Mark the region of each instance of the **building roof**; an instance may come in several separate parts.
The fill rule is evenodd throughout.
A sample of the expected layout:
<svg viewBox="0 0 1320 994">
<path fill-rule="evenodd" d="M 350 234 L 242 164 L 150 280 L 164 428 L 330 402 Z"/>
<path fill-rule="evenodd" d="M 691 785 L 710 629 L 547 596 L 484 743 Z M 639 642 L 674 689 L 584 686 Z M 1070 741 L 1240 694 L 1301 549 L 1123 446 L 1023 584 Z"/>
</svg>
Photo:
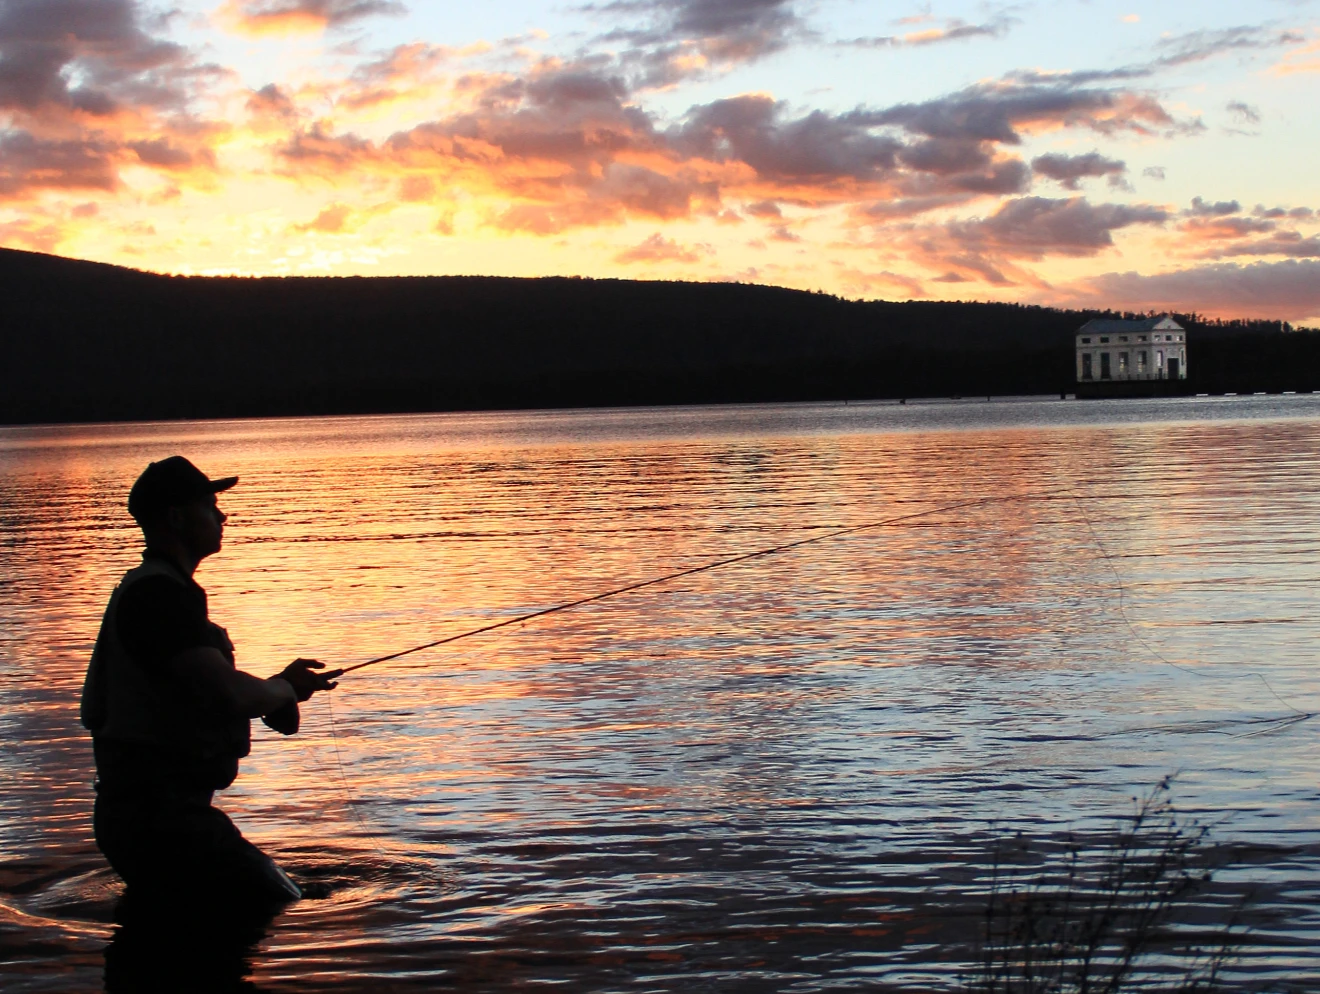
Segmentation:
<svg viewBox="0 0 1320 994">
<path fill-rule="evenodd" d="M 1164 327 L 1169 329 L 1184 330 L 1170 316 L 1165 315 L 1139 320 L 1105 319 L 1091 319 L 1078 330 L 1078 334 L 1101 334 L 1147 332 L 1166 322 Z"/>
</svg>

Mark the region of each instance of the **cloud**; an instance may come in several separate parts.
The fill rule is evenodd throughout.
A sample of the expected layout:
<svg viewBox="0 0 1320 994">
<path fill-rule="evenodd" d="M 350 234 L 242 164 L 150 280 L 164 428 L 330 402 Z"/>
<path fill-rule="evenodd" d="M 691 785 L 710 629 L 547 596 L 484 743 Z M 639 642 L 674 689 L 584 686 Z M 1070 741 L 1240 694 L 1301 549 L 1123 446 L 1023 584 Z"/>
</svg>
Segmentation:
<svg viewBox="0 0 1320 994">
<path fill-rule="evenodd" d="M 1231 101 L 1226 106 L 1226 110 L 1241 125 L 1259 125 L 1262 121 L 1261 113 L 1257 108 L 1240 101 Z"/>
<path fill-rule="evenodd" d="M 952 222 L 947 230 L 961 246 L 981 253 L 1013 258 L 1040 259 L 1047 255 L 1091 256 L 1113 245 L 1112 232 L 1135 224 L 1163 224 L 1171 217 L 1165 209 L 1150 205 L 1090 204 L 1083 196 L 1060 200 L 1037 197 L 1024 197 L 1006 202 L 991 216 L 982 220 Z"/>
<path fill-rule="evenodd" d="M 1289 218 L 1297 220 L 1305 220 L 1314 217 L 1316 212 L 1310 208 L 1304 207 L 1289 208 L 1283 207 L 1266 208 L 1259 204 L 1251 211 L 1254 216 L 1270 219 L 1276 219 Z"/>
<path fill-rule="evenodd" d="M 1142 173 L 1143 177 L 1151 178 L 1163 181 L 1166 177 L 1166 169 L 1161 166 L 1150 166 L 1143 169 Z"/>
<path fill-rule="evenodd" d="M 750 95 L 719 100 L 692 110 L 684 124 L 669 134 L 676 147 L 688 153 L 717 162 L 739 161 L 748 165 L 761 177 L 788 183 L 816 183 L 847 179 L 862 181 L 878 179 L 895 168 L 902 143 L 894 138 L 875 134 L 862 122 L 817 111 L 796 119 L 783 120 L 783 106 L 767 95 Z"/>
<path fill-rule="evenodd" d="M 1031 167 L 1009 151 L 1031 131 L 1076 127 L 1108 133 L 1123 130 L 1141 133 L 1176 122 L 1153 97 L 1117 90 L 1000 81 L 978 85 L 935 100 L 886 108 L 795 114 L 768 94 L 744 94 L 696 105 L 668 125 L 636 102 L 634 88 L 621 61 L 593 56 L 574 62 L 542 58 L 520 74 L 469 72 L 454 81 L 465 110 L 374 141 L 318 123 L 297 129 L 277 149 L 287 175 L 389 182 L 414 197 L 434 198 L 423 189 L 460 189 L 505 205 L 487 213 L 483 223 L 505 230 L 543 235 L 642 218 L 663 220 L 727 214 L 726 200 L 808 206 L 850 205 L 855 223 L 869 225 L 984 198 L 1026 193 L 1031 183 Z M 1066 178 L 1089 173 L 1120 177 L 1123 164 L 1094 155 L 1042 158 L 1042 167 Z M 289 114 L 287 95 L 266 89 L 249 98 L 254 112 Z M 396 71 L 403 48 L 355 75 L 386 79 Z M 407 54 L 430 65 L 433 52 Z"/>
<path fill-rule="evenodd" d="M 1274 75 L 1289 75 L 1299 73 L 1307 73 L 1320 72 L 1320 40 L 1312 42 L 1289 53 L 1273 69 Z"/>
<path fill-rule="evenodd" d="M 1295 258 L 1320 258 L 1320 235 L 1307 236 L 1294 229 L 1278 229 L 1281 221 L 1310 221 L 1315 215 L 1309 208 L 1296 209 L 1255 207 L 1250 216 L 1243 216 L 1236 201 L 1217 204 L 1206 204 L 1198 198 L 1180 226 L 1185 241 L 1205 247 L 1197 254 L 1202 258 L 1224 258 L 1248 256 L 1279 256 Z"/>
<path fill-rule="evenodd" d="M 861 118 L 876 125 L 899 125 L 910 132 L 936 138 L 955 138 L 1015 145 L 1021 143 L 1022 133 L 1067 127 L 1081 127 L 1107 135 L 1129 132 L 1144 136 L 1175 129 L 1180 126 L 1155 98 L 1142 94 L 1052 82 L 1047 77 L 1041 82 L 1010 79 L 974 85 L 949 96 L 919 103 L 901 104 L 882 111 L 858 113 Z"/>
<path fill-rule="evenodd" d="M 1034 171 L 1058 182 L 1066 188 L 1072 190 L 1078 189 L 1080 180 L 1084 178 L 1108 176 L 1111 187 L 1121 185 L 1126 171 L 1126 164 L 1120 160 L 1110 159 L 1096 151 L 1082 155 L 1073 156 L 1056 153 L 1048 153 L 1033 159 L 1031 164 Z"/>
<path fill-rule="evenodd" d="M 137 113 L 146 108 L 181 108 L 189 96 L 189 84 L 201 70 L 181 46 L 150 37 L 139 24 L 140 12 L 134 0 L 8 0 L 0 5 L 0 108 L 33 119 L 76 121 L 110 117 L 122 111 Z"/>
<path fill-rule="evenodd" d="M 314 231 L 324 233 L 335 234 L 344 232 L 353 213 L 352 209 L 346 205 L 338 203 L 327 206 L 321 211 L 316 218 L 307 223 L 294 225 L 294 230 L 305 233 Z"/>
<path fill-rule="evenodd" d="M 272 83 L 255 90 L 249 90 L 244 105 L 247 117 L 243 123 L 247 131 L 256 136 L 273 137 L 277 140 L 285 138 L 290 132 L 295 131 L 306 116 L 299 106 L 296 95 L 285 87 Z"/>
<path fill-rule="evenodd" d="M 218 11 L 219 22 L 237 33 L 249 35 L 306 33 L 342 27 L 371 16 L 406 13 L 405 4 L 391 0 L 227 0 Z"/>
<path fill-rule="evenodd" d="M 670 262 L 698 263 L 711 251 L 707 245 L 696 248 L 687 247 L 656 232 L 639 244 L 623 251 L 614 256 L 615 261 L 622 264 Z"/>
<path fill-rule="evenodd" d="M 1172 217 L 1166 209 L 1152 205 L 1092 204 L 1081 196 L 1064 199 L 1021 197 L 1006 201 L 987 217 L 954 220 L 941 224 L 911 225 L 878 234 L 874 247 L 903 253 L 909 261 L 941 275 L 933 278 L 935 282 L 961 282 L 980 281 L 999 286 L 1027 283 L 1047 292 L 1050 286 L 1021 264 L 1025 261 L 1038 261 L 1049 256 L 1079 258 L 1094 256 L 1114 246 L 1113 232 L 1134 225 L 1163 225 Z"/>
<path fill-rule="evenodd" d="M 135 153 L 139 162 L 167 171 L 191 170 L 201 166 L 208 168 L 214 168 L 216 164 L 214 153 L 206 147 L 190 150 L 173 143 L 167 137 L 147 140 L 131 141 L 124 146 Z"/>
<path fill-rule="evenodd" d="M 760 57 L 785 47 L 792 38 L 805 32 L 805 26 L 795 11 L 793 0 L 641 0 L 641 2 L 612 4 L 615 9 L 629 8 L 647 10 L 654 18 L 649 37 L 652 41 L 698 41 L 706 55 L 719 60 L 743 61 Z"/>
<path fill-rule="evenodd" d="M 455 49 L 418 42 L 397 46 L 379 58 L 359 66 L 350 76 L 347 87 L 336 99 L 336 106 L 355 110 L 379 106 L 409 98 L 423 98 L 433 93 L 439 70 L 449 65 L 463 53 Z M 474 50 L 481 50 L 483 46 L 475 46 Z"/>
<path fill-rule="evenodd" d="M 580 66 L 546 63 L 523 77 L 488 76 L 468 82 L 473 111 L 423 124 L 376 144 L 349 134 L 333 135 L 316 124 L 297 133 L 279 150 L 291 174 L 360 175 L 364 170 L 396 177 L 423 175 L 436 182 L 494 192 L 515 202 L 492 222 L 500 228 L 546 234 L 574 227 L 618 223 L 628 217 L 671 219 L 720 211 L 725 190 L 748 200 L 819 198 L 852 199 L 859 187 L 881 184 L 897 164 L 898 138 L 873 135 L 869 128 L 840 116 L 818 113 L 790 119 L 772 98 L 757 96 L 733 98 L 693 108 L 686 120 L 662 132 L 653 117 L 629 102 L 628 88 L 621 78 Z"/>
<path fill-rule="evenodd" d="M 1180 66 L 1205 60 L 1223 54 L 1265 50 L 1301 44 L 1306 38 L 1295 32 L 1255 26 L 1240 26 L 1222 29 L 1203 29 L 1161 39 L 1157 46 L 1162 53 L 1154 64 L 1161 68 Z"/>
<path fill-rule="evenodd" d="M 863 293 L 871 293 L 878 289 L 896 290 L 906 298 L 924 297 L 928 295 L 920 280 L 912 277 L 886 270 L 873 272 L 836 264 L 836 274 L 846 292 L 858 294 Z"/>
<path fill-rule="evenodd" d="M 853 207 L 854 218 L 863 223 L 873 222 L 882 225 L 890 222 L 909 219 L 929 212 L 959 205 L 968 199 L 965 193 L 953 192 L 945 192 L 923 196 L 899 197 Z"/>
<path fill-rule="evenodd" d="M 586 5 L 578 9 L 621 20 L 640 18 L 641 23 L 616 29 L 596 40 L 609 46 L 622 42 L 630 46 L 619 58 L 637 87 L 667 87 L 685 79 L 760 59 L 786 48 L 791 42 L 811 35 L 796 11 L 794 0 L 616 0 L 607 3 Z"/>
<path fill-rule="evenodd" d="M 1251 217 L 1223 216 L 1194 216 L 1180 225 L 1183 232 L 1200 240 L 1220 240 L 1241 238 L 1248 235 L 1268 232 L 1275 229 L 1276 224 L 1273 220 Z"/>
<path fill-rule="evenodd" d="M 1191 207 L 1184 212 L 1185 216 L 1200 217 L 1221 217 L 1238 213 L 1242 210 L 1239 201 L 1221 201 L 1213 203 L 1208 203 L 1198 196 L 1193 198 Z"/>
<path fill-rule="evenodd" d="M 782 47 L 791 36 L 802 29 L 802 23 L 794 11 L 792 0 L 656 0 L 652 7 L 670 14 L 671 31 L 680 37 L 695 37 L 707 43 L 706 50 L 718 57 L 736 59 L 754 58 Z"/>
<path fill-rule="evenodd" d="M 276 126 L 288 125 L 297 120 L 298 114 L 293 98 L 286 90 L 276 84 L 270 84 L 258 90 L 251 91 L 246 102 L 246 110 L 256 124 Z"/>
<path fill-rule="evenodd" d="M 36 215 L 0 223 L 0 245 L 9 246 L 21 246 L 33 251 L 49 253 L 54 252 L 65 237 L 65 232 L 59 224 Z"/>
<path fill-rule="evenodd" d="M 1232 316 L 1249 316 L 1294 321 L 1320 316 L 1320 260 L 1288 260 L 1277 262 L 1260 262 L 1244 265 L 1233 263 L 1214 263 L 1159 274 L 1109 273 L 1084 280 L 1070 290 L 1071 301 L 1076 304 L 1133 310 L 1173 310 Z"/>
<path fill-rule="evenodd" d="M 0 198 L 9 198 L 41 189 L 114 191 L 119 185 L 116 157 L 120 151 L 111 142 L 67 141 L 42 139 L 23 131 L 11 131 L 0 134 Z"/>
<path fill-rule="evenodd" d="M 1297 258 L 1320 258 L 1320 235 L 1303 236 L 1300 232 L 1290 230 L 1272 233 L 1269 238 L 1240 242 L 1216 250 L 1206 255 L 1216 258 L 1251 256 L 1268 256 L 1273 255 Z"/>
<path fill-rule="evenodd" d="M 841 46 L 875 49 L 906 47 L 916 47 L 975 38 L 1001 38 L 1019 22 L 1017 18 L 1002 14 L 984 23 L 974 24 L 956 18 L 946 21 L 943 26 L 920 29 L 898 35 L 864 37 L 838 42 Z"/>
<path fill-rule="evenodd" d="M 436 186 L 432 179 L 423 175 L 406 176 L 399 183 L 399 199 L 405 202 L 416 203 L 430 201 L 436 194 Z"/>
<path fill-rule="evenodd" d="M 1266 26 L 1240 26 L 1235 28 L 1200 30 L 1162 38 L 1151 57 L 1146 60 L 1111 69 L 1062 72 L 1035 70 L 1021 70 L 1010 74 L 1008 78 L 1023 83 L 1087 86 L 1103 83 L 1123 83 L 1146 79 L 1188 65 L 1229 54 L 1271 50 L 1300 44 L 1305 41 L 1303 35 Z"/>
<path fill-rule="evenodd" d="M 31 199 L 45 190 L 113 190 L 119 186 L 119 170 L 130 164 L 141 165 L 185 181 L 212 182 L 217 162 L 209 144 L 224 129 L 193 116 L 190 109 L 195 98 L 226 73 L 214 66 L 201 63 L 184 47 L 153 37 L 145 30 L 143 9 L 132 0 L 0 0 L 0 198 Z"/>
</svg>

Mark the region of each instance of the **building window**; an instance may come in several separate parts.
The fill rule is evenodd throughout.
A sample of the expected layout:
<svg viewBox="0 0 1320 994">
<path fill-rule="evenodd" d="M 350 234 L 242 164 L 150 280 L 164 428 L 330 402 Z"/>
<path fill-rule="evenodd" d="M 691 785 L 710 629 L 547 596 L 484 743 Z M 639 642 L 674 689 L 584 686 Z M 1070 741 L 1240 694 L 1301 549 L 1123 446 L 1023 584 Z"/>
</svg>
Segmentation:
<svg viewBox="0 0 1320 994">
<path fill-rule="evenodd" d="M 1080 342 L 1083 344 L 1091 344 L 1091 338 L 1087 337 L 1083 337 Z"/>
<path fill-rule="evenodd" d="M 1139 342 L 1143 342 L 1147 341 L 1147 336 L 1143 335 L 1137 337 Z"/>
<path fill-rule="evenodd" d="M 1102 336 L 1100 339 L 1100 343 L 1105 344 L 1109 343 L 1110 339 L 1106 336 Z"/>
<path fill-rule="evenodd" d="M 1128 336 L 1120 336 L 1119 339 L 1120 342 L 1128 342 L 1129 340 Z"/>
<path fill-rule="evenodd" d="M 1137 354 L 1137 374 L 1145 374 L 1148 362 L 1148 351 L 1139 351 Z"/>
<path fill-rule="evenodd" d="M 1111 379 L 1111 357 L 1109 352 L 1100 353 L 1100 378 L 1103 380 Z"/>
<path fill-rule="evenodd" d="M 1084 381 L 1093 379 L 1092 355 L 1088 352 L 1081 355 L 1082 368 L 1081 377 Z"/>
<path fill-rule="evenodd" d="M 1163 350 L 1156 350 L 1156 366 L 1157 370 L 1162 370 L 1164 363 L 1164 354 Z"/>
<path fill-rule="evenodd" d="M 1119 377 L 1127 377 L 1129 369 L 1129 352 L 1122 352 L 1118 354 L 1118 373 Z"/>
</svg>

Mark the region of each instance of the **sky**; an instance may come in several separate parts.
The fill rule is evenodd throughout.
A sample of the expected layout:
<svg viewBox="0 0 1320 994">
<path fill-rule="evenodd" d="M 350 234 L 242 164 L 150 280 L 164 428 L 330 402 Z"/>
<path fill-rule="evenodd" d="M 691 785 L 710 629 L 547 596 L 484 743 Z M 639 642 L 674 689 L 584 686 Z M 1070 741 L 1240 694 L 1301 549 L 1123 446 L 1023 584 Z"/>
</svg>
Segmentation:
<svg viewBox="0 0 1320 994">
<path fill-rule="evenodd" d="M 1320 1 L 1047 0 L 1019 3 L 887 0 L 468 0 L 0 0 L 0 245 L 177 274 L 306 275 L 511 275 L 749 282 L 818 290 L 851 298 L 983 300 L 1269 318 L 1320 326 Z"/>
</svg>

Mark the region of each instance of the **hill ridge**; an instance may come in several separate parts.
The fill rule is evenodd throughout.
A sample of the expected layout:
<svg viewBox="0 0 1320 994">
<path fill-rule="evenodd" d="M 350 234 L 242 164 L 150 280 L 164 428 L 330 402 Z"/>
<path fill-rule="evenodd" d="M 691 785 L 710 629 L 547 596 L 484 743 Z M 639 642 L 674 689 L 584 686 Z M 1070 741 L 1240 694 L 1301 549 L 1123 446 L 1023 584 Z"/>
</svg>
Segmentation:
<svg viewBox="0 0 1320 994">
<path fill-rule="evenodd" d="M 1070 390 L 1073 375 L 1072 336 L 1086 319 L 1116 314 L 1003 303 L 851 301 L 816 292 L 749 284 L 640 281 L 568 277 L 436 276 L 358 277 L 210 277 L 170 275 L 0 248 L 0 290 L 7 304 L 0 328 L 0 423 L 361 413 L 462 409 L 1044 393 Z M 1319 336 L 1286 334 L 1284 325 L 1261 321 L 1224 329 L 1198 322 L 1191 317 L 1190 369 L 1212 387 L 1243 357 L 1267 390 L 1282 376 L 1296 389 L 1314 389 Z M 1216 360 L 1213 348 L 1240 339 L 1288 353 L 1257 362 L 1241 349 Z"/>
</svg>

